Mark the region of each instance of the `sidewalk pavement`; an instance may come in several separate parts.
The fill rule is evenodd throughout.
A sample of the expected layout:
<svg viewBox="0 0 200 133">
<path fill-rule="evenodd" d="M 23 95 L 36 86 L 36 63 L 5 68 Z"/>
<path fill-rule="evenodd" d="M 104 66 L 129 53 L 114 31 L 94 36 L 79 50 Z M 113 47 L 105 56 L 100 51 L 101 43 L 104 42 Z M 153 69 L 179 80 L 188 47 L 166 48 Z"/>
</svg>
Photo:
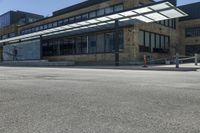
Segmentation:
<svg viewBox="0 0 200 133">
<path fill-rule="evenodd" d="M 105 69 L 122 70 L 134 70 L 155 71 L 187 71 L 200 71 L 200 64 L 197 65 L 199 66 L 195 66 L 194 63 L 191 63 L 187 64 L 180 64 L 180 68 L 176 68 L 175 65 L 176 64 L 170 65 L 147 65 L 147 67 L 143 67 L 142 65 L 125 65 L 115 66 L 109 65 L 99 66 L 101 65 L 95 66 L 80 66 L 76 65 L 72 66 L 62 65 L 43 66 L 37 65 L 38 66 L 30 65 L 16 66 L 8 65 L 7 67 L 37 67 L 41 67 L 46 68 L 44 67 L 51 68 L 64 68 L 81 69 Z M 0 67 L 6 67 L 6 65 L 4 65 Z"/>
<path fill-rule="evenodd" d="M 195 64 L 189 63 L 191 64 L 182 64 L 181 63 L 180 68 L 176 68 L 174 64 L 172 65 L 150 65 L 146 67 L 141 66 L 137 65 L 121 66 L 72 66 L 66 68 L 69 68 L 86 69 L 111 69 L 128 70 L 143 70 L 160 71 L 196 71 L 200 70 L 200 64 L 197 66 L 193 65 Z"/>
</svg>

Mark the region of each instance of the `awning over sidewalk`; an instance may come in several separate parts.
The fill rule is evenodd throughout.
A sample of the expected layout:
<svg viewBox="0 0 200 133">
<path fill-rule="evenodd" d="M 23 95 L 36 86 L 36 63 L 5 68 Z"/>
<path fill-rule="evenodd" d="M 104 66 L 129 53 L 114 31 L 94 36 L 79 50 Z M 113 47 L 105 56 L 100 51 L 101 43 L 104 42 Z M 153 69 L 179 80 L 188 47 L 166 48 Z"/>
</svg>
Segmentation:
<svg viewBox="0 0 200 133">
<path fill-rule="evenodd" d="M 182 17 L 186 16 L 188 15 L 170 3 L 165 1 L 161 2 L 159 2 L 153 3 L 148 5 L 135 8 L 116 13 L 104 16 L 83 21 L 70 24 L 67 25 L 54 28 L 41 31 L 15 37 L 2 40 L 0 40 L 0 43 L 11 42 L 22 40 L 27 40 L 35 38 L 38 38 L 42 36 L 50 36 L 52 35 L 65 33 L 74 31 L 87 29 L 92 28 L 96 28 L 104 26 L 115 23 L 115 20 L 119 20 L 119 22 L 136 21 L 134 20 L 139 21 L 142 23 L 148 23 L 153 22 L 170 19 Z"/>
</svg>

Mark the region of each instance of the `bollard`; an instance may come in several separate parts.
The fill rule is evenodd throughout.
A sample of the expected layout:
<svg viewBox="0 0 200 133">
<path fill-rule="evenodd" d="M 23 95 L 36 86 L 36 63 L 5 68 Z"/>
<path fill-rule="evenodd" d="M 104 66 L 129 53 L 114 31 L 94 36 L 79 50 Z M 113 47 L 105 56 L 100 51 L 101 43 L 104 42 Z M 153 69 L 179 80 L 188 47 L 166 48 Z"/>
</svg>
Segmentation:
<svg viewBox="0 0 200 133">
<path fill-rule="evenodd" d="M 176 57 L 176 68 L 179 68 L 179 54 L 177 52 Z"/>
<path fill-rule="evenodd" d="M 145 54 L 144 56 L 144 63 L 143 67 L 147 67 L 147 59 Z"/>
<path fill-rule="evenodd" d="M 195 64 L 197 67 L 198 63 L 198 54 L 195 54 Z"/>
</svg>

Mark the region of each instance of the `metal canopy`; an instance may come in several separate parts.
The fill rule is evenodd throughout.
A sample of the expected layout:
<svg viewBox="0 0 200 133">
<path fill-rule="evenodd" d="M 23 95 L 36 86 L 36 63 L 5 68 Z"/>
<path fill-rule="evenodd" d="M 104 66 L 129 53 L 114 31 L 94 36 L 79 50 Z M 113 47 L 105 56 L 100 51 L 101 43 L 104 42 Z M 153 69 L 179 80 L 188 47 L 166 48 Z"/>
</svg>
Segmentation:
<svg viewBox="0 0 200 133">
<path fill-rule="evenodd" d="M 110 24 L 114 24 L 116 19 L 120 21 L 118 22 L 130 21 L 135 20 L 140 21 L 143 23 L 148 23 L 153 22 L 170 19 L 182 17 L 186 16 L 188 15 L 170 3 L 165 1 L 162 2 L 152 3 L 152 4 L 124 11 L 104 16 L 83 21 L 70 24 L 63 26 L 58 27 L 45 30 L 28 34 L 15 37 L 2 40 L 0 40 L 0 43 L 11 42 L 19 40 L 26 40 L 39 37 L 42 36 L 50 36 L 52 35 L 64 33 L 78 30 L 82 30 L 90 28 L 93 28 Z"/>
</svg>

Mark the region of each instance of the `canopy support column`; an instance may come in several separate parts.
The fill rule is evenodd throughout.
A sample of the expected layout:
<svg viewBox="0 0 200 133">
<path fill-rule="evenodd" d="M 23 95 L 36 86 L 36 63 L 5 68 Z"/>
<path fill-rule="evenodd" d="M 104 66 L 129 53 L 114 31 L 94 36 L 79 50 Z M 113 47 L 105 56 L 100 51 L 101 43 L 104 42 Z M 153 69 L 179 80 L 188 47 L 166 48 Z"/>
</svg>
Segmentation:
<svg viewBox="0 0 200 133">
<path fill-rule="evenodd" d="M 119 66 L 119 21 L 117 20 L 115 20 L 115 35 L 114 39 L 115 45 L 114 43 L 115 49 L 115 66 Z"/>
</svg>

